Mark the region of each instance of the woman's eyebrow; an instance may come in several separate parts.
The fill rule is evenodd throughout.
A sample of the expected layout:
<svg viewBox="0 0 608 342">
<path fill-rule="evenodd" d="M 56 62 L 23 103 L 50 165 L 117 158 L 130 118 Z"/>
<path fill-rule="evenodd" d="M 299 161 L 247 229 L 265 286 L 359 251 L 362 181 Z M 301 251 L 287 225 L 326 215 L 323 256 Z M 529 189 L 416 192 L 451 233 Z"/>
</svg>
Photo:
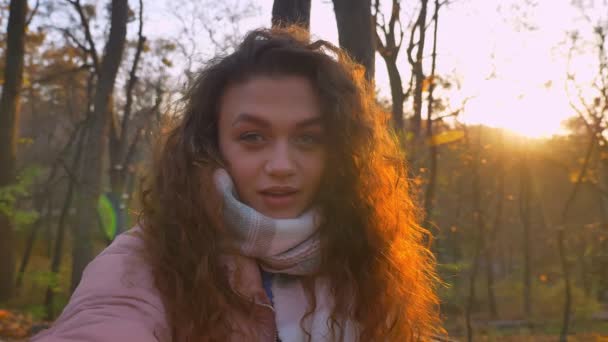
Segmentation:
<svg viewBox="0 0 608 342">
<path fill-rule="evenodd" d="M 246 122 L 254 124 L 265 127 L 269 127 L 272 126 L 269 121 L 254 114 L 248 113 L 241 113 L 232 121 L 232 127 L 241 122 Z M 296 123 L 296 127 L 300 129 L 305 128 L 312 126 L 322 126 L 322 116 L 317 116 L 315 117 L 309 118 Z"/>
<path fill-rule="evenodd" d="M 306 119 L 297 123 L 296 122 L 296 127 L 299 128 L 304 128 L 312 126 L 322 126 L 323 122 L 322 123 L 322 118 L 321 116 L 317 116 L 312 118 Z"/>
<path fill-rule="evenodd" d="M 260 117 L 253 114 L 247 113 L 241 113 L 233 120 L 232 125 L 233 126 L 241 122 L 247 122 L 261 126 L 265 127 L 269 127 L 272 125 L 268 121 Z"/>
</svg>

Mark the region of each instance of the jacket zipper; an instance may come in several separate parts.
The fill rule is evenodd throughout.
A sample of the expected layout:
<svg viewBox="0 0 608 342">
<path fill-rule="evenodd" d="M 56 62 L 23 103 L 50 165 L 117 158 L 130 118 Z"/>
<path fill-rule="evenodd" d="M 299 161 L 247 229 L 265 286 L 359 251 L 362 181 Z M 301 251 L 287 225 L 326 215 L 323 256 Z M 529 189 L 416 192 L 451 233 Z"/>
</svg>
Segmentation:
<svg viewBox="0 0 608 342">
<path fill-rule="evenodd" d="M 276 311 L 273 305 L 271 304 L 258 303 L 258 305 L 268 308 L 273 311 L 274 316 L 273 314 L 274 326 L 274 332 L 273 341 L 276 342 L 280 342 L 280 340 L 278 334 L 278 328 L 276 324 Z M 272 284 L 274 284 L 274 279 L 272 279 Z M 272 285 L 271 285 L 271 289 L 272 289 Z"/>
<path fill-rule="evenodd" d="M 275 324 L 274 334 L 273 341 L 278 342 L 280 341 L 278 335 L 278 329 L 276 325 L 276 318 L 274 318 L 275 320 L 274 324 Z M 268 304 L 260 303 L 256 303 L 256 304 L 271 310 L 276 316 L 276 312 L 273 306 Z"/>
</svg>

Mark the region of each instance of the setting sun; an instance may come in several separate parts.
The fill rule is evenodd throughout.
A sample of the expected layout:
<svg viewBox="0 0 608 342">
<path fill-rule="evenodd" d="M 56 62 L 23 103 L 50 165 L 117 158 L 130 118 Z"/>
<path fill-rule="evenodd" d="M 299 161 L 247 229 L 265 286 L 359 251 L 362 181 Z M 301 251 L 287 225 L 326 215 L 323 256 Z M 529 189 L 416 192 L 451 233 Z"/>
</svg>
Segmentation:
<svg viewBox="0 0 608 342">
<path fill-rule="evenodd" d="M 461 118 L 463 122 L 474 124 L 482 124 L 497 128 L 503 128 L 518 134 L 533 138 L 545 138 L 557 134 L 564 134 L 565 130 L 561 122 L 573 114 L 566 98 L 565 91 L 541 85 L 527 89 L 517 89 L 499 81 L 487 81 L 479 87 L 483 89 L 477 96 L 470 99 L 465 107 Z"/>
</svg>

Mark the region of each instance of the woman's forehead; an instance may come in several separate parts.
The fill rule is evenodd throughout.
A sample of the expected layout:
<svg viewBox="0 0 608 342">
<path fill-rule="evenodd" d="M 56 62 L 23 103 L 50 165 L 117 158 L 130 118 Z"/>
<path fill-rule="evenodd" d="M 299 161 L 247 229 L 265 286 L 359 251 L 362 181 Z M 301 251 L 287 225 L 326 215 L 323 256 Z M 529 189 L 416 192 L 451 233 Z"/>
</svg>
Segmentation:
<svg viewBox="0 0 608 342">
<path fill-rule="evenodd" d="M 228 87 L 222 96 L 220 108 L 220 120 L 232 126 L 239 124 L 254 124 L 262 126 L 283 123 L 288 123 L 292 125 L 303 126 L 320 123 L 320 114 L 319 101 L 310 81 L 303 77 L 298 76 L 264 77 L 260 76 Z"/>
</svg>

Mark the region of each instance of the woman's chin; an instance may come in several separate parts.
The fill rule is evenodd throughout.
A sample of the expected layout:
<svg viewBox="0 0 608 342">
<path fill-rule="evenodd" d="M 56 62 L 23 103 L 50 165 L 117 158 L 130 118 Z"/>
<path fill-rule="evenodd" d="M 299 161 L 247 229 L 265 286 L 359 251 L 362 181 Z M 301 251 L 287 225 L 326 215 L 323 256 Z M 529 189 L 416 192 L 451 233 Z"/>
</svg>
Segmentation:
<svg viewBox="0 0 608 342">
<path fill-rule="evenodd" d="M 293 219 L 298 217 L 302 214 L 304 210 L 297 208 L 286 208 L 276 209 L 265 207 L 252 207 L 257 211 L 262 214 L 270 218 L 277 219 Z"/>
<path fill-rule="evenodd" d="M 275 219 L 293 219 L 298 217 L 299 216 L 299 212 L 295 211 L 283 211 L 279 212 L 275 211 L 259 211 L 263 214 L 268 217 Z"/>
<path fill-rule="evenodd" d="M 268 217 L 276 219 L 291 219 L 296 218 L 301 215 L 304 211 L 297 195 L 297 194 L 289 196 L 268 196 L 260 195 L 251 202 L 253 209 Z"/>
</svg>

